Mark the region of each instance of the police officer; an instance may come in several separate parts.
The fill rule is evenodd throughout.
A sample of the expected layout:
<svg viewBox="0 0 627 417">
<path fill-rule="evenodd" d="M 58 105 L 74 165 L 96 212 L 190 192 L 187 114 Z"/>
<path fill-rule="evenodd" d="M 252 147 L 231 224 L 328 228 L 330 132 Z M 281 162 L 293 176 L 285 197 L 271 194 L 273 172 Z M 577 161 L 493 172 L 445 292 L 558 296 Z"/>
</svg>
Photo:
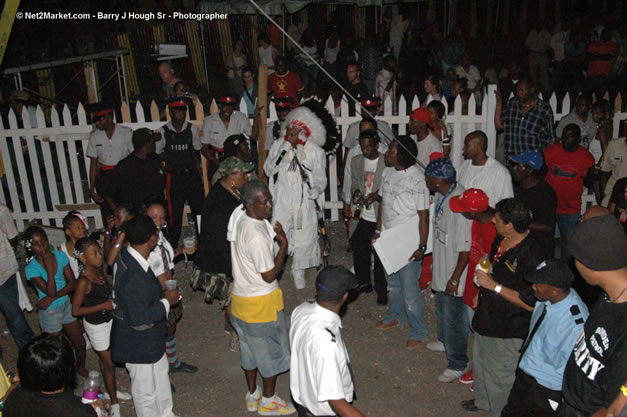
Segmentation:
<svg viewBox="0 0 627 417">
<path fill-rule="evenodd" d="M 574 277 L 568 265 L 557 259 L 550 259 L 543 262 L 525 275 L 526 280 L 531 283 L 536 299 L 528 336 L 522 348 L 521 358 L 516 373 L 516 378 L 506 405 L 502 411 L 501 417 L 527 416 L 546 417 L 557 415 L 555 411 L 560 402 L 564 370 L 568 359 L 588 317 L 587 307 L 575 290 L 571 288 Z"/>
<path fill-rule="evenodd" d="M 292 396 L 302 417 L 338 415 L 360 417 L 365 416 L 351 404 L 354 399 L 354 385 L 348 353 L 341 334 L 342 323 L 339 313 L 348 298 L 350 290 L 356 288 L 359 283 L 355 275 L 342 266 L 333 265 L 321 270 L 316 279 L 316 303 L 305 302 L 294 309 L 290 331 L 291 358 L 290 375 L 290 387 Z"/>
<path fill-rule="evenodd" d="M 228 94 L 215 99 L 219 109 L 220 110 L 205 118 L 203 122 L 203 135 L 201 138 L 202 147 L 201 152 L 209 161 L 209 178 L 211 178 L 223 159 L 224 143 L 228 136 L 243 133 L 250 137 L 252 131 L 252 127 L 247 117 L 244 113 L 234 110 L 238 100 L 236 96 Z"/>
<path fill-rule="evenodd" d="M 94 202 L 100 205 L 103 219 L 114 213 L 98 191 L 98 181 L 103 178 L 123 159 L 133 152 L 132 137 L 133 133 L 132 129 L 124 126 L 118 125 L 113 122 L 113 107 L 104 103 L 95 103 L 88 106 L 88 110 L 92 115 L 92 122 L 96 128 L 90 133 L 86 155 L 90 160 L 89 180 L 90 190 L 90 194 Z"/>
<path fill-rule="evenodd" d="M 183 97 L 169 99 L 167 105 L 171 120 L 159 130 L 161 138 L 156 144 L 156 151 L 165 162 L 167 174 L 166 179 L 166 195 L 170 220 L 169 235 L 172 245 L 176 248 L 181 232 L 183 211 L 186 200 L 189 204 L 193 215 L 197 215 L 201 213 L 203 197 L 203 188 L 199 168 L 199 153 L 201 146 L 199 128 L 185 120 L 190 99 Z"/>
</svg>

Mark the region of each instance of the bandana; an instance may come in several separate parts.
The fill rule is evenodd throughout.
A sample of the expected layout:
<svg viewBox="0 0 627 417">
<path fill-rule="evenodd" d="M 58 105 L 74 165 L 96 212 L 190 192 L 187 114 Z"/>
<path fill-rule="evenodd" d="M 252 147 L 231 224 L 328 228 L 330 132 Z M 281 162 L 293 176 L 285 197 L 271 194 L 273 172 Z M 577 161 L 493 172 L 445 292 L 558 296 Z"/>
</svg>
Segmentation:
<svg viewBox="0 0 627 417">
<path fill-rule="evenodd" d="M 435 159 L 428 164 L 425 171 L 425 176 L 430 176 L 434 178 L 441 179 L 445 181 L 450 184 L 456 183 L 456 171 L 450 159 L 441 157 L 441 158 Z"/>
</svg>

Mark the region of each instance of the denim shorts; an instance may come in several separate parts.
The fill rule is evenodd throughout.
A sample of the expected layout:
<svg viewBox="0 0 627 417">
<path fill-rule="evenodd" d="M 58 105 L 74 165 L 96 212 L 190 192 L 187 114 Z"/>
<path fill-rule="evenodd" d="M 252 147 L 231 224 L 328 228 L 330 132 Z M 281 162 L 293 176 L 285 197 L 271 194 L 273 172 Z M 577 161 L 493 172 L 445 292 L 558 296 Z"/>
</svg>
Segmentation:
<svg viewBox="0 0 627 417">
<path fill-rule="evenodd" d="M 284 311 L 277 312 L 277 320 L 272 322 L 262 323 L 252 323 L 244 322 L 231 314 L 231 322 L 238 334 L 240 343 L 240 355 L 242 368 L 245 370 L 253 370 L 257 368 L 262 377 L 267 378 L 280 374 L 289 370 L 290 364 L 290 352 L 288 331 L 285 319 Z"/>
<path fill-rule="evenodd" d="M 68 324 L 78 319 L 72 316 L 72 307 L 69 299 L 57 308 L 44 310 L 39 310 L 38 316 L 40 325 L 42 332 L 50 334 L 59 332 L 63 329 L 63 325 Z"/>
</svg>

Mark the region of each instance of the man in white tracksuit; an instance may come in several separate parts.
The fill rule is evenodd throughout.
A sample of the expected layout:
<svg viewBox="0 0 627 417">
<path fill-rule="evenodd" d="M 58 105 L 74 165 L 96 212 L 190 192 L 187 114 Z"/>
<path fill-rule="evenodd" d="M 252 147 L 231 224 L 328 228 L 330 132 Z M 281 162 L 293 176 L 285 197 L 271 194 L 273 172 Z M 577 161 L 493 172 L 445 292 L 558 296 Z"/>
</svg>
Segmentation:
<svg viewBox="0 0 627 417">
<path fill-rule="evenodd" d="M 326 131 L 320 120 L 312 111 L 304 107 L 298 107 L 288 114 L 282 128 L 281 138 L 273 143 L 264 165 L 264 170 L 269 179 L 270 189 L 273 199 L 273 208 L 272 225 L 277 221 L 281 223 L 287 235 L 289 244 L 288 252 L 292 257 L 291 272 L 297 289 L 305 289 L 305 269 L 319 266 L 321 262 L 320 248 L 318 242 L 318 228 L 315 201 L 324 191 L 327 185 L 325 152 L 322 148 L 326 139 Z"/>
</svg>

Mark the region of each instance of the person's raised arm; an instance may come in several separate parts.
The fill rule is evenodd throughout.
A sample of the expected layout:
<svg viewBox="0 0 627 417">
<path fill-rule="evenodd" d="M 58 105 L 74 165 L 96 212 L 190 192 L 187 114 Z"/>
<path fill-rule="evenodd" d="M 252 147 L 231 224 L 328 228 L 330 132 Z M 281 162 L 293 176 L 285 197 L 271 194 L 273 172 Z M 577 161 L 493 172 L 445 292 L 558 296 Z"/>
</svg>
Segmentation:
<svg viewBox="0 0 627 417">
<path fill-rule="evenodd" d="M 274 230 L 276 234 L 276 238 L 279 243 L 280 247 L 278 252 L 274 259 L 274 267 L 268 271 L 260 273 L 262 277 L 265 282 L 270 283 L 274 281 L 278 276 L 284 265 L 287 253 L 288 243 L 287 238 L 281 224 L 278 222 L 275 223 Z"/>
</svg>

